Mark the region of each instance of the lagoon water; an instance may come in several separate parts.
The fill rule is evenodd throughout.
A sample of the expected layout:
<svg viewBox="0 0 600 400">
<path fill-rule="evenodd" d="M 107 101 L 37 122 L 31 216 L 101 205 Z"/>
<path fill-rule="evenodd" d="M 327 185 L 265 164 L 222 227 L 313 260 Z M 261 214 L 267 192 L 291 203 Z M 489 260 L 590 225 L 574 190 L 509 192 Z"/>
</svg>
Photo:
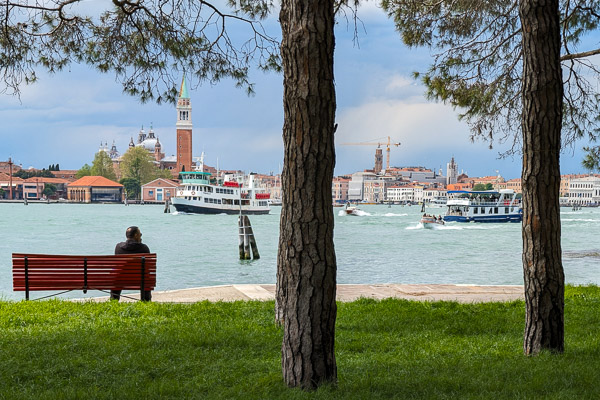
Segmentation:
<svg viewBox="0 0 600 400">
<path fill-rule="evenodd" d="M 158 257 L 157 290 L 168 290 L 215 285 L 276 282 L 276 262 L 280 208 L 275 206 L 269 215 L 250 217 L 262 259 L 254 261 L 240 261 L 238 257 L 237 216 L 165 214 L 161 205 L 130 205 L 34 204 L 25 205 L 1 203 L 0 220 L 2 224 L 2 239 L 0 243 L 0 299 L 24 300 L 24 292 L 12 292 L 11 252 L 66 254 L 112 254 L 116 243 L 124 240 L 125 229 L 131 225 L 139 225 L 143 234 L 143 240 Z M 338 269 L 338 283 L 424 283 L 489 284 L 522 284 L 521 244 L 521 224 L 471 224 L 451 223 L 433 230 L 425 229 L 419 224 L 420 206 L 402 206 L 364 205 L 360 216 L 345 216 L 341 208 L 335 208 L 335 241 Z M 574 211 L 563 207 L 561 212 L 563 260 L 567 282 L 575 284 L 600 284 L 600 209 L 590 208 Z M 59 297 L 84 297 L 82 291 L 65 294 Z M 443 208 L 428 208 L 427 213 L 442 214 Z M 92 291 L 87 296 L 100 296 L 102 292 Z M 49 293 L 32 293 L 35 298 Z"/>
</svg>

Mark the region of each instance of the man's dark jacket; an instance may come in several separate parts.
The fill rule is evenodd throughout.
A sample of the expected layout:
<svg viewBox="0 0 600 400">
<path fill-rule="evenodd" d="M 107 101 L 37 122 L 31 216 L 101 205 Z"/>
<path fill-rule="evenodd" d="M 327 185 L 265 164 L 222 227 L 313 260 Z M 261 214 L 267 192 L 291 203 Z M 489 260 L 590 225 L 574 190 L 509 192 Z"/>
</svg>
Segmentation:
<svg viewBox="0 0 600 400">
<path fill-rule="evenodd" d="M 142 243 L 136 241 L 132 239 L 129 239 L 125 242 L 121 242 L 116 245 L 115 250 L 115 254 L 133 254 L 146 253 L 150 253 L 148 246 Z"/>
</svg>

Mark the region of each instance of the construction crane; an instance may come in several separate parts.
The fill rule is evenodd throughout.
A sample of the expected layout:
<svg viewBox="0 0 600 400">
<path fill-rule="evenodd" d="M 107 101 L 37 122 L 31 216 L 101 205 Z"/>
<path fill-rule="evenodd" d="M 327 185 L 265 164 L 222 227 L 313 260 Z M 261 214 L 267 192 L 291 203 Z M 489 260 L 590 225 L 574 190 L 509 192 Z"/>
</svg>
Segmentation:
<svg viewBox="0 0 600 400">
<path fill-rule="evenodd" d="M 362 145 L 377 146 L 379 150 L 382 146 L 386 146 L 386 170 L 389 170 L 390 164 L 389 166 L 390 160 L 390 146 L 394 146 L 398 147 L 402 144 L 400 142 L 396 143 L 392 143 L 390 138 L 388 135 L 387 139 L 387 143 L 385 142 L 370 142 L 348 143 L 340 143 L 343 145 Z"/>
</svg>

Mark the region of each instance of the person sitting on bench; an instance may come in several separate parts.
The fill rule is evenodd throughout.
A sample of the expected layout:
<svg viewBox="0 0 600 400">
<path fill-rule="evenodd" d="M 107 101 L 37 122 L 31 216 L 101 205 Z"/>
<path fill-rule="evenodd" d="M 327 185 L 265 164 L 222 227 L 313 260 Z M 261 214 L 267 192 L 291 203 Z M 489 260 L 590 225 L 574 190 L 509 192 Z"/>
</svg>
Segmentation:
<svg viewBox="0 0 600 400">
<path fill-rule="evenodd" d="M 126 231 L 126 241 L 118 243 L 115 248 L 115 255 L 122 254 L 131 254 L 150 253 L 149 247 L 142 243 L 142 234 L 140 230 L 137 226 L 130 226 Z M 119 301 L 122 290 L 111 290 L 110 299 Z M 143 301 L 151 301 L 152 296 L 150 290 L 144 292 Z"/>
</svg>

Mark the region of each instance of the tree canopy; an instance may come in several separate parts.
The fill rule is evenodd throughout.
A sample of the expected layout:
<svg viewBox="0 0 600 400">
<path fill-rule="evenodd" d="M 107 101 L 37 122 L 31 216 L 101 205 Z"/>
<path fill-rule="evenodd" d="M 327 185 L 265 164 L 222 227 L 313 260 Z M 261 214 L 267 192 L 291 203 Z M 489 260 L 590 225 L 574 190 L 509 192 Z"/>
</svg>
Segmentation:
<svg viewBox="0 0 600 400">
<path fill-rule="evenodd" d="M 79 179 L 85 176 L 89 176 L 92 175 L 92 167 L 86 163 L 76 172 L 75 177 L 75 178 Z"/>
<path fill-rule="evenodd" d="M 74 62 L 87 63 L 102 72 L 114 72 L 124 91 L 145 101 L 150 100 L 176 102 L 177 84 L 184 70 L 197 81 L 208 80 L 214 82 L 224 78 L 232 78 L 238 86 L 252 92 L 253 86 L 248 77 L 251 64 L 266 69 L 279 67 L 278 41 L 267 34 L 258 20 L 267 16 L 273 4 L 272 0 L 227 0 L 227 13 L 206 0 L 167 0 L 159 3 L 148 1 L 113 0 L 110 6 L 98 14 L 81 0 L 54 0 L 48 3 L 33 5 L 25 0 L 0 0 L 0 19 L 4 22 L 0 34 L 0 73 L 4 87 L 0 87 L 0 92 L 19 93 L 20 84 L 35 82 L 38 78 L 36 72 L 40 67 L 54 73 Z M 230 36 L 232 25 L 237 25 L 246 32 L 242 35 Z"/>
<path fill-rule="evenodd" d="M 481 137 L 493 142 L 501 142 L 514 137 L 512 150 L 517 150 L 520 137 L 521 104 L 523 60 L 522 29 L 518 11 L 518 2 L 501 0 L 480 1 L 462 0 L 382 0 L 383 7 L 394 20 L 405 44 L 412 47 L 429 47 L 433 53 L 433 61 L 426 71 L 415 72 L 415 77 L 420 79 L 426 87 L 426 93 L 429 98 L 445 102 L 457 108 L 460 116 L 471 126 L 472 140 Z M 560 0 L 562 52 L 560 58 L 563 69 L 564 97 L 563 130 L 563 145 L 571 144 L 575 140 L 586 136 L 593 141 L 600 134 L 598 112 L 600 97 L 596 83 L 600 81 L 600 68 L 589 58 L 600 53 L 600 48 L 590 48 L 590 36 L 598 32 L 600 21 L 600 0 Z"/>
<path fill-rule="evenodd" d="M 91 175 L 96 176 L 102 176 L 108 179 L 115 181 L 117 179 L 112 159 L 110 157 L 105 151 L 99 151 L 95 156 L 92 164 L 91 171 Z"/>
</svg>

